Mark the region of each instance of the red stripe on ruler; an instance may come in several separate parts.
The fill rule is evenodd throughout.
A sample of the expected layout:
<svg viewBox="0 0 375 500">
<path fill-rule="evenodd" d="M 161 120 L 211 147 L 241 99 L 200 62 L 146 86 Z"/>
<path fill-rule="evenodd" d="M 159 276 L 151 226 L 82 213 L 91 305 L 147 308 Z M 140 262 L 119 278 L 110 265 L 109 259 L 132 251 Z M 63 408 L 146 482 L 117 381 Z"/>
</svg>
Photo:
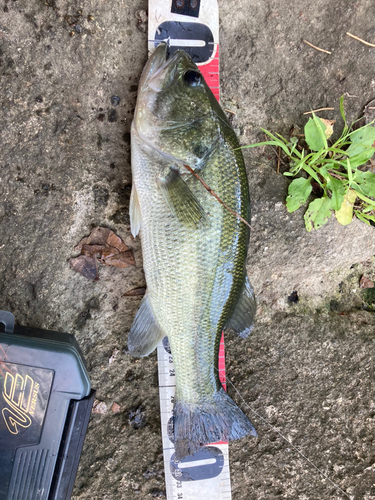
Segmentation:
<svg viewBox="0 0 375 500">
<path fill-rule="evenodd" d="M 222 334 L 220 342 L 219 351 L 218 362 L 219 378 L 223 387 L 226 392 L 227 389 L 226 384 L 225 363 L 225 353 L 224 336 L 224 332 L 222 332 Z M 210 443 L 213 444 L 226 444 L 229 442 L 225 441 L 221 441 L 214 443 Z"/>
<path fill-rule="evenodd" d="M 198 65 L 201 72 L 208 86 L 209 86 L 217 100 L 219 101 L 220 97 L 220 90 L 219 67 L 219 46 L 217 46 L 214 58 L 208 63 L 210 64 Z M 225 362 L 225 353 L 224 336 L 224 332 L 222 332 L 219 349 L 218 363 L 219 377 L 221 383 L 225 391 L 227 389 L 226 385 Z M 213 444 L 227 444 L 227 442 L 221 441 Z"/>
<path fill-rule="evenodd" d="M 219 84 L 220 86 L 219 73 L 219 45 L 217 45 L 214 57 L 208 64 L 198 65 L 199 69 L 203 76 L 207 84 L 211 89 L 217 100 L 219 101 L 220 95 Z"/>
<path fill-rule="evenodd" d="M 225 353 L 224 336 L 224 332 L 222 332 L 222 334 L 220 342 L 219 353 L 218 362 L 219 378 L 221 382 L 224 389 L 225 390 L 227 390 L 226 385 L 225 363 Z"/>
</svg>

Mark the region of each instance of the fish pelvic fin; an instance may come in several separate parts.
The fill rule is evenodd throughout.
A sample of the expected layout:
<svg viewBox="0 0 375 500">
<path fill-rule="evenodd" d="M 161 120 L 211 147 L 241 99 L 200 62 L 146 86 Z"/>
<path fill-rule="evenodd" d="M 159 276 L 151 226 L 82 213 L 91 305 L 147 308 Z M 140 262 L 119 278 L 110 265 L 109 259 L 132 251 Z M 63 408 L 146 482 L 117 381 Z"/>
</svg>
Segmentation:
<svg viewBox="0 0 375 500">
<path fill-rule="evenodd" d="M 174 408 L 174 440 L 176 459 L 180 460 L 188 455 L 192 455 L 206 444 L 222 441 L 237 440 L 247 435 L 257 436 L 256 430 L 248 418 L 237 406 L 222 388 L 215 395 L 213 399 L 202 404 L 191 404 L 177 399 Z"/>
<path fill-rule="evenodd" d="M 181 224 L 187 227 L 196 228 L 207 222 L 207 217 L 203 208 L 197 199 L 179 173 L 178 169 L 171 167 L 167 176 L 163 179 L 157 179 L 158 186 L 159 186 L 166 202 L 174 216 L 178 219 Z"/>
<path fill-rule="evenodd" d="M 129 210 L 131 230 L 133 237 L 136 237 L 138 234 L 142 224 L 142 220 L 139 199 L 138 194 L 134 183 L 133 182 L 132 187 L 130 201 Z"/>
<path fill-rule="evenodd" d="M 247 338 L 253 329 L 254 319 L 256 311 L 256 302 L 253 288 L 247 276 L 246 276 L 241 294 L 231 317 L 227 323 L 224 329 L 230 328 L 242 338 Z"/>
<path fill-rule="evenodd" d="M 127 349 L 130 354 L 136 357 L 141 357 L 148 356 L 156 347 L 165 335 L 162 331 L 155 318 L 146 292 L 145 296 L 142 300 L 130 330 L 128 337 Z"/>
</svg>

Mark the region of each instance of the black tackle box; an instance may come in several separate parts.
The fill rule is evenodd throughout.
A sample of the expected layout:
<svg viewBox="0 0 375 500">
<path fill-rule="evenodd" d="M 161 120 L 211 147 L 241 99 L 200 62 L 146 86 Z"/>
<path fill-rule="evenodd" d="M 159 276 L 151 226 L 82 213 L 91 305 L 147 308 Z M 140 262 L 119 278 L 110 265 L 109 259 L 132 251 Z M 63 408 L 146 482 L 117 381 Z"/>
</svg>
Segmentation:
<svg viewBox="0 0 375 500">
<path fill-rule="evenodd" d="M 0 500 L 66 500 L 70 499 L 92 407 L 94 395 L 81 352 L 73 335 L 16 326 L 14 316 L 7 311 L 0 311 L 0 359 Z"/>
</svg>

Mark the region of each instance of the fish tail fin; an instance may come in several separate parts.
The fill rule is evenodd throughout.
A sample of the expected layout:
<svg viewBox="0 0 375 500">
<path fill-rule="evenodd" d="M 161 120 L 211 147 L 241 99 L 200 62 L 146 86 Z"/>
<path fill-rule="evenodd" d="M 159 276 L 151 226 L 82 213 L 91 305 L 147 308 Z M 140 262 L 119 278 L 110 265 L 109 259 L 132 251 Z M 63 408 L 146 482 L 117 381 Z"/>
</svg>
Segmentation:
<svg viewBox="0 0 375 500">
<path fill-rule="evenodd" d="M 206 444 L 222 441 L 235 440 L 239 439 L 247 435 L 257 436 L 255 429 L 248 418 L 238 407 L 222 388 L 215 395 L 213 400 L 199 404 L 191 404 L 177 399 L 174 408 L 174 440 L 176 459 L 180 460 L 188 455 L 192 455 Z"/>
</svg>

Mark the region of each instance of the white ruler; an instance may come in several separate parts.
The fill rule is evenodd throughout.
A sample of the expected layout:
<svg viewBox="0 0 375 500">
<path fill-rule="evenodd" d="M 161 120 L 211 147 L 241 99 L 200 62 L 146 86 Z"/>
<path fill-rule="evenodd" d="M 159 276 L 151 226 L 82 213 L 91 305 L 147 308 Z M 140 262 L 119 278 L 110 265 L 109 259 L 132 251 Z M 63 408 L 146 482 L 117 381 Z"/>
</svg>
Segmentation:
<svg viewBox="0 0 375 500">
<path fill-rule="evenodd" d="M 216 443 L 205 446 L 203 450 L 185 458 L 179 462 L 174 461 L 174 446 L 170 438 L 172 431 L 173 404 L 175 392 L 175 378 L 174 366 L 167 338 L 157 348 L 158 358 L 159 386 L 164 462 L 167 500 L 231 500 L 231 494 L 228 443 Z M 222 355 L 219 359 L 219 370 L 223 363 L 223 340 L 221 350 Z"/>
</svg>

